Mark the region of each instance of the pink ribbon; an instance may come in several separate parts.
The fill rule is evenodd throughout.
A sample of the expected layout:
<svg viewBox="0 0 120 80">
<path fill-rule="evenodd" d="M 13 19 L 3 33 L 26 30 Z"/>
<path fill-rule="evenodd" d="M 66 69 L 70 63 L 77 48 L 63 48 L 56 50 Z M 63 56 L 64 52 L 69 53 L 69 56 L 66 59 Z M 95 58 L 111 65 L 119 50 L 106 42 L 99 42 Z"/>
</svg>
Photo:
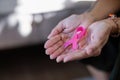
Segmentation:
<svg viewBox="0 0 120 80">
<path fill-rule="evenodd" d="M 77 27 L 74 34 L 71 39 L 65 42 L 64 46 L 65 48 L 72 44 L 72 48 L 73 50 L 78 49 L 78 44 L 77 44 L 80 39 L 85 36 L 86 30 L 84 27 L 80 26 L 78 27 Z"/>
</svg>

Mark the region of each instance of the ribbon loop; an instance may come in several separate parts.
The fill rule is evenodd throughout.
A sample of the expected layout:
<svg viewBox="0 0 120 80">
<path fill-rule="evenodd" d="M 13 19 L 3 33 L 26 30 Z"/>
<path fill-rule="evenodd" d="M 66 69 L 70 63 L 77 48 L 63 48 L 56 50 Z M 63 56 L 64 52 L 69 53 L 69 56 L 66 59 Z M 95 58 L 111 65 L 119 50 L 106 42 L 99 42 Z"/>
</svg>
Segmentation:
<svg viewBox="0 0 120 80">
<path fill-rule="evenodd" d="M 71 39 L 65 42 L 64 46 L 65 48 L 72 44 L 72 49 L 75 49 L 73 50 L 78 49 L 78 42 L 81 38 L 85 36 L 86 32 L 86 29 L 84 27 L 80 26 L 78 27 L 77 27 L 74 34 Z"/>
</svg>

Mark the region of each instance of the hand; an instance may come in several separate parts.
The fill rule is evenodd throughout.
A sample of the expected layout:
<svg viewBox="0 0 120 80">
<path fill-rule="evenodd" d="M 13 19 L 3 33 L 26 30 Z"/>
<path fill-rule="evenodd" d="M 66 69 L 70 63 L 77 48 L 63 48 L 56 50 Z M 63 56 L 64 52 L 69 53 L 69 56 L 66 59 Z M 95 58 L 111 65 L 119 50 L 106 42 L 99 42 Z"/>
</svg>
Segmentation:
<svg viewBox="0 0 120 80">
<path fill-rule="evenodd" d="M 76 27 L 78 27 L 80 25 L 85 26 L 87 28 L 91 23 L 95 21 L 94 17 L 92 16 L 88 13 L 84 13 L 80 15 L 72 15 L 69 17 L 59 22 L 58 24 L 52 31 L 49 35 L 48 38 L 49 39 L 54 36 L 59 34 L 60 33 L 64 33 L 62 32 L 67 33 L 74 31 Z"/>
<path fill-rule="evenodd" d="M 56 49 L 57 50 L 59 51 L 61 52 L 65 51 L 64 50 L 60 48 L 60 50 L 59 49 L 60 46 L 61 48 L 61 45 L 63 45 L 65 41 L 64 37 L 60 37 L 63 36 L 70 36 L 70 34 L 74 32 L 75 28 L 79 26 L 79 25 L 83 25 L 87 27 L 86 28 L 94 21 L 94 18 L 90 15 L 88 14 L 90 13 L 84 13 L 80 15 L 72 15 L 69 17 L 65 19 L 58 23 L 58 24 L 52 31 L 48 37 L 49 40 L 45 43 L 46 53 L 46 54 L 50 55 L 50 58 L 53 59 L 57 57 L 60 53 L 57 53 Z M 52 55 L 52 53 L 53 53 L 56 52 L 57 54 L 56 56 Z"/>
<path fill-rule="evenodd" d="M 71 36 L 70 32 L 69 34 L 62 33 L 60 34 L 55 36 L 51 38 L 46 42 L 44 47 L 46 48 L 46 54 L 49 55 L 50 55 L 50 59 L 54 59 L 58 56 L 64 52 L 66 51 L 64 50 L 68 50 L 64 47 L 64 44 Z"/>
<path fill-rule="evenodd" d="M 87 37 L 87 44 L 82 48 L 84 49 L 74 50 L 76 51 L 71 51 L 70 48 L 66 49 L 62 48 L 64 47 L 59 47 L 59 49 L 57 49 L 56 48 L 55 53 L 50 54 L 50 56 L 54 56 L 54 54 L 57 62 L 63 61 L 66 62 L 74 60 L 81 59 L 93 56 L 98 56 L 100 54 L 101 50 L 106 43 L 109 37 L 110 33 L 112 29 L 112 25 L 110 21 L 104 20 L 102 21 L 96 22 L 91 25 L 90 26 L 88 29 L 88 34 L 86 38 L 83 39 L 86 39 Z M 57 43 L 58 41 L 57 39 L 59 39 L 59 42 L 61 41 L 60 38 L 56 37 L 56 39 L 55 38 L 54 36 L 54 41 L 55 39 Z M 59 46 L 61 45 L 62 46 L 65 41 L 63 40 L 65 39 L 64 37 L 60 45 Z M 52 46 L 50 46 L 46 51 L 51 47 L 52 49 Z M 55 44 L 53 44 L 57 46 L 59 45 Z M 52 41 L 51 39 L 49 42 Z M 111 24 L 108 24 L 109 23 Z"/>
</svg>

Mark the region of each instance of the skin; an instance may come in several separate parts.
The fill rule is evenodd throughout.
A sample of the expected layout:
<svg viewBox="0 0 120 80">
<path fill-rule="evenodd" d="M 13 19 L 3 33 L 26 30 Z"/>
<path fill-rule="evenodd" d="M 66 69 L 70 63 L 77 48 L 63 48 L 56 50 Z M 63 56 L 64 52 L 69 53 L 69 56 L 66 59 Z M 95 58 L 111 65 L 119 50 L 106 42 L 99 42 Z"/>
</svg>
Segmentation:
<svg viewBox="0 0 120 80">
<path fill-rule="evenodd" d="M 60 33 L 64 32 L 68 33 L 74 30 L 77 26 L 81 25 L 86 27 L 87 29 L 89 25 L 96 21 L 101 20 L 107 18 L 110 13 L 114 13 L 118 11 L 120 9 L 120 5 L 118 4 L 120 4 L 120 0 L 97 0 L 96 3 L 90 11 L 88 12 L 83 13 L 79 15 L 72 15 L 69 17 L 59 22 L 57 26 L 52 30 L 48 37 L 48 39 L 49 39 L 54 36 Z"/>
<path fill-rule="evenodd" d="M 90 11 L 89 13 L 97 19 L 95 20 L 100 20 L 106 18 L 107 18 L 110 13 L 114 13 L 118 11 L 119 9 L 120 11 L 120 7 L 119 3 L 120 5 L 120 0 L 97 0 L 97 2 L 94 6 Z"/>
<path fill-rule="evenodd" d="M 65 49 L 63 45 L 64 45 L 64 43 L 68 38 L 69 40 L 69 36 L 66 35 L 66 33 L 59 34 L 52 38 L 47 41 L 45 45 L 46 50 L 46 54 L 51 56 L 49 57 L 52 59 L 56 59 L 57 62 L 62 62 L 60 61 L 66 62 L 86 58 L 94 56 L 96 56 L 100 55 L 101 50 L 108 40 L 109 36 L 115 25 L 112 20 L 107 19 L 107 20 L 98 21 L 90 25 L 88 29 L 88 33 L 85 38 L 82 39 L 82 42 L 79 43 L 79 45 L 80 47 L 82 43 L 85 46 L 81 49 L 81 48 L 77 50 L 71 50 L 71 46 L 69 46 L 69 47 Z"/>
<path fill-rule="evenodd" d="M 46 53 L 48 56 L 49 54 L 51 59 L 56 59 L 57 62 L 62 62 L 60 61 L 66 62 L 74 60 L 81 59 L 93 56 L 98 56 L 100 53 L 102 48 L 106 43 L 110 34 L 111 30 L 112 30 L 113 33 L 113 30 L 116 31 L 115 24 L 109 20 L 102 20 L 106 18 L 107 18 L 110 13 L 114 13 L 120 10 L 120 0 L 97 0 L 97 2 L 89 12 L 86 12 L 82 14 L 78 15 L 73 15 L 61 21 L 60 22 L 52 31 L 49 35 L 48 37 L 48 41 L 45 43 Z M 79 49 L 75 51 L 72 51 L 70 50 L 71 46 L 65 49 L 63 46 L 64 42 L 71 37 L 71 33 L 72 35 L 74 31 L 77 26 L 79 26 L 80 25 L 85 26 L 85 27 L 88 31 L 86 36 L 78 43 L 79 45 Z M 100 80 L 100 74 L 102 74 L 101 76 L 102 80 L 108 80 L 108 77 L 105 78 L 105 75 L 109 75 L 106 73 L 104 75 L 104 71 L 102 72 L 98 70 L 94 69 L 91 65 L 92 69 L 91 71 L 88 67 L 88 70 L 91 72 L 97 72 L 91 75 L 97 79 L 95 80 Z M 119 26 L 120 28 L 120 20 L 117 22 Z M 98 21 L 101 20 L 103 21 Z M 97 21 L 99 22 L 94 22 Z M 54 42 L 55 41 L 57 42 Z"/>
</svg>

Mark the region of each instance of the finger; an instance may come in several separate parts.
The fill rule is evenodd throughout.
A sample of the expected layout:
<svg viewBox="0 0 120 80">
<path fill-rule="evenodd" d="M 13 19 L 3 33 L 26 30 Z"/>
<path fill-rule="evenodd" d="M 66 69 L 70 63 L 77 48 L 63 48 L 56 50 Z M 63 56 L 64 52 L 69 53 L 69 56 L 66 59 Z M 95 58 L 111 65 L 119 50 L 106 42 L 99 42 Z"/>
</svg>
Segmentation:
<svg viewBox="0 0 120 80">
<path fill-rule="evenodd" d="M 51 32 L 48 36 L 48 40 L 49 39 L 54 36 L 62 32 L 64 29 L 62 22 L 59 22 L 58 24 Z"/>
<path fill-rule="evenodd" d="M 97 48 L 99 49 L 95 50 L 92 56 L 95 56 L 93 57 L 99 56 L 101 52 L 101 48 Z"/>
<path fill-rule="evenodd" d="M 65 63 L 69 61 L 78 60 L 88 57 L 88 55 L 86 55 L 86 51 L 84 50 L 80 51 L 79 49 L 78 51 L 72 52 L 68 54 L 64 57 L 63 62 Z"/>
<path fill-rule="evenodd" d="M 79 48 L 81 49 L 88 43 L 87 38 L 88 40 L 88 30 L 83 37 L 79 40 Z"/>
<path fill-rule="evenodd" d="M 101 49 L 102 48 L 98 46 L 93 44 L 94 45 L 87 45 L 86 49 L 85 47 L 86 53 L 87 55 L 92 56 L 98 56 L 100 53 Z M 97 44 L 96 42 L 95 44 Z"/>
<path fill-rule="evenodd" d="M 53 37 L 45 43 L 44 47 L 47 48 L 51 47 L 52 46 L 56 43 L 61 40 L 61 36 L 60 35 L 56 35 L 58 36 Z"/>
<path fill-rule="evenodd" d="M 55 49 L 56 50 L 63 45 L 63 41 L 58 41 L 55 45 L 51 47 L 46 50 L 46 54 L 49 55 L 53 53 L 54 51 L 55 53 Z"/>
<path fill-rule="evenodd" d="M 62 61 L 63 61 L 64 58 L 69 51 L 70 51 L 71 47 L 72 46 L 68 46 L 69 47 L 65 48 L 65 51 L 57 57 L 56 62 L 58 63 Z"/>
<path fill-rule="evenodd" d="M 74 31 L 77 26 L 75 27 L 74 26 L 64 29 L 63 33 L 64 32 L 65 33 L 69 33 L 73 31 Z"/>
<path fill-rule="evenodd" d="M 58 56 L 63 53 L 65 49 L 64 46 L 62 46 L 54 52 L 52 52 L 54 53 L 50 55 L 50 59 L 54 59 Z"/>
<path fill-rule="evenodd" d="M 79 41 L 78 46 L 79 44 L 79 49 L 82 49 L 87 43 L 85 36 L 83 39 Z"/>
<path fill-rule="evenodd" d="M 59 63 L 59 62 L 63 61 L 63 60 L 66 55 L 64 52 L 63 54 L 57 57 L 56 62 Z"/>
<path fill-rule="evenodd" d="M 83 51 L 79 50 L 74 52 L 72 52 L 68 54 L 63 56 L 62 59 L 63 57 L 63 62 L 65 63 L 69 61 L 78 60 L 79 60 L 93 56 L 98 56 L 100 53 L 100 49 L 96 49 L 98 50 L 93 51 L 91 55 L 88 55 L 86 52 L 86 50 L 81 50 Z"/>
<path fill-rule="evenodd" d="M 62 59 L 70 50 L 71 52 L 70 48 L 71 50 L 71 46 L 68 46 L 66 49 L 64 46 L 60 48 L 63 50 L 64 51 L 60 51 L 60 50 L 59 48 L 58 52 L 57 51 L 54 53 L 57 53 L 57 57 L 58 59 L 55 60 L 58 62 L 62 61 Z M 58 53 L 59 51 L 61 53 Z M 54 55 L 53 54 L 53 56 L 54 56 Z M 58 57 L 59 57 L 60 58 L 58 58 Z"/>
</svg>

